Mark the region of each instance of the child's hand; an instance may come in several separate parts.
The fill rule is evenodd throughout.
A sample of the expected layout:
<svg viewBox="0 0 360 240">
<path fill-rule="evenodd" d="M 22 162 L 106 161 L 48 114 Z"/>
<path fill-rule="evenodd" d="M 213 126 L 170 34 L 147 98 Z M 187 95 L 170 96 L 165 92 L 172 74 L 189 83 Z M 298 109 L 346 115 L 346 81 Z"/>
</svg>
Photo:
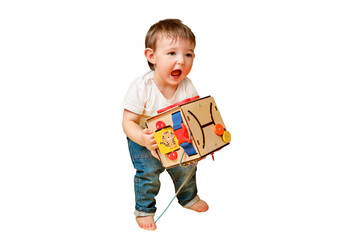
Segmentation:
<svg viewBox="0 0 360 240">
<path fill-rule="evenodd" d="M 128 137 L 130 139 L 138 144 L 142 146 L 145 146 L 152 154 L 155 158 L 159 159 L 159 157 L 156 152 L 155 150 L 158 148 L 154 137 L 154 133 L 149 129 L 148 128 L 144 129 L 140 126 L 139 125 L 140 119 L 140 115 L 134 113 L 125 109 L 124 111 L 123 118 L 123 128 L 125 133 Z"/>
<path fill-rule="evenodd" d="M 155 140 L 154 135 L 154 133 L 149 129 L 147 128 L 143 130 L 142 135 L 143 140 L 145 144 L 145 146 L 151 153 L 155 158 L 159 159 L 159 157 L 155 150 L 158 148 L 158 147 Z"/>
</svg>

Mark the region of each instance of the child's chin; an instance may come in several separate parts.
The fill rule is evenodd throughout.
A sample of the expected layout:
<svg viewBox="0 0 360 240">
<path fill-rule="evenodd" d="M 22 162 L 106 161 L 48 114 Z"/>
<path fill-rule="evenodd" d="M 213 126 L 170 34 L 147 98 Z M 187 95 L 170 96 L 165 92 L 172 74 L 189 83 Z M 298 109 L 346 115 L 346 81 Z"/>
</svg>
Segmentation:
<svg viewBox="0 0 360 240">
<path fill-rule="evenodd" d="M 180 81 L 181 75 L 177 76 L 171 76 L 171 79 L 174 81 Z"/>
<path fill-rule="evenodd" d="M 172 77 L 171 78 L 168 82 L 169 84 L 174 85 L 178 85 L 183 79 L 184 78 L 178 77 L 176 78 Z"/>
</svg>

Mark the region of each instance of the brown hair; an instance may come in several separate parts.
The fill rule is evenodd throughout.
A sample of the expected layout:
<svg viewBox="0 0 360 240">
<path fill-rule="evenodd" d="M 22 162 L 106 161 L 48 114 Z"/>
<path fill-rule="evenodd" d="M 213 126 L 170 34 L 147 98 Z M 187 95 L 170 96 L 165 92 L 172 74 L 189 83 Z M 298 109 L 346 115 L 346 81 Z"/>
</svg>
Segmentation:
<svg viewBox="0 0 360 240">
<path fill-rule="evenodd" d="M 156 49 L 156 42 L 161 34 L 166 35 L 174 39 L 184 39 L 189 40 L 192 44 L 196 45 L 196 41 L 195 36 L 189 27 L 185 25 L 178 19 L 166 19 L 158 22 L 151 26 L 146 35 L 145 42 L 145 48 L 151 48 L 154 52 Z M 154 70 L 154 66 L 152 63 L 148 62 L 148 64 L 151 70 Z"/>
</svg>

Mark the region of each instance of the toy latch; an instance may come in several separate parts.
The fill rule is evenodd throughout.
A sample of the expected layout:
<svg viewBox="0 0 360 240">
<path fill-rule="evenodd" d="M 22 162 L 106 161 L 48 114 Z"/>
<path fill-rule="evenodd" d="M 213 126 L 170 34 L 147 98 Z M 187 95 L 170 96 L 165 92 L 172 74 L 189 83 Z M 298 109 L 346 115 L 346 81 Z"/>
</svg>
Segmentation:
<svg viewBox="0 0 360 240">
<path fill-rule="evenodd" d="M 175 135 L 178 140 L 178 141 L 180 145 L 185 142 L 189 143 L 190 145 L 191 143 L 191 138 L 190 140 L 189 135 L 186 127 L 184 123 L 181 123 L 181 128 L 179 128 L 176 130 L 174 130 Z"/>
</svg>

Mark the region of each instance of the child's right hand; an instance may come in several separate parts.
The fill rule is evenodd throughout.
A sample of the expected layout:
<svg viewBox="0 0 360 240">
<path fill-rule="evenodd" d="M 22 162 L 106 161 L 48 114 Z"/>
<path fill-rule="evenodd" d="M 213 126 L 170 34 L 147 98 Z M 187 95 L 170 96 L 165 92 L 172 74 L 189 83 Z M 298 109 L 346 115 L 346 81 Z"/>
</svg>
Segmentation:
<svg viewBox="0 0 360 240">
<path fill-rule="evenodd" d="M 155 140 L 154 136 L 154 132 L 147 128 L 145 128 L 142 133 L 142 138 L 145 144 L 145 146 L 151 153 L 155 158 L 159 159 L 159 157 L 155 150 L 158 148 L 158 147 Z"/>
<path fill-rule="evenodd" d="M 158 148 L 154 137 L 154 132 L 147 128 L 143 129 L 139 124 L 140 120 L 140 115 L 134 113 L 125 109 L 124 111 L 123 118 L 123 129 L 128 138 L 140 145 L 146 147 L 152 154 L 155 158 L 159 159 L 159 157 L 155 150 Z"/>
</svg>

